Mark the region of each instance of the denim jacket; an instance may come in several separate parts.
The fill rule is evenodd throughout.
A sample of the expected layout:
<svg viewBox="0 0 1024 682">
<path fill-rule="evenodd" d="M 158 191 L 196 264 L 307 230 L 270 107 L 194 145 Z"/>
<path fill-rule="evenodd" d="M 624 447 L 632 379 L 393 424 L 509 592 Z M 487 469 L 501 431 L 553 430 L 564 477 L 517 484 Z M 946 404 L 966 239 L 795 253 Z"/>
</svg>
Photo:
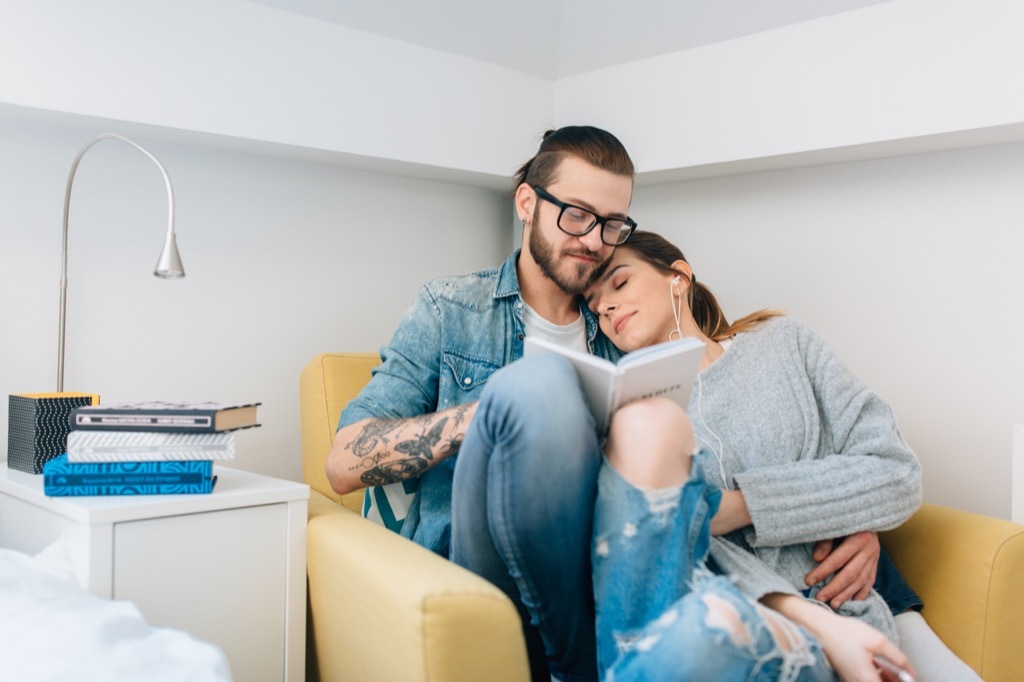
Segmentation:
<svg viewBox="0 0 1024 682">
<path fill-rule="evenodd" d="M 524 309 L 516 271 L 519 253 L 517 249 L 501 266 L 469 274 L 435 279 L 422 287 L 414 303 L 404 315 L 388 346 L 381 348 L 382 364 L 375 369 L 369 383 L 342 413 L 338 428 L 368 418 L 407 418 L 434 412 L 477 400 L 491 374 L 522 356 L 525 332 Z M 456 457 L 451 457 L 416 479 L 367 489 L 362 513 L 442 554 L 447 554 L 447 530 L 450 519 L 451 481 Z M 588 350 L 604 358 L 617 359 L 621 354 L 599 330 L 596 318 L 580 301 L 586 323 Z"/>
</svg>

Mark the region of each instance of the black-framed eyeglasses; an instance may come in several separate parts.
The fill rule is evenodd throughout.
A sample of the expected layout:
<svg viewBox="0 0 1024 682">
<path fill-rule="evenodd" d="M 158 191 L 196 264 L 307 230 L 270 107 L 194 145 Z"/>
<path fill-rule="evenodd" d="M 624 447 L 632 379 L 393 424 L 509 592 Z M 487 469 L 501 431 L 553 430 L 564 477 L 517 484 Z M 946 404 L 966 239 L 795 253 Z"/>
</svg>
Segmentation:
<svg viewBox="0 0 1024 682">
<path fill-rule="evenodd" d="M 637 223 L 627 216 L 625 219 L 603 217 L 587 209 L 560 201 L 540 186 L 532 186 L 538 197 L 560 208 L 557 224 L 560 229 L 567 234 L 574 236 L 582 236 L 587 234 L 597 226 L 601 226 L 600 236 L 603 243 L 610 246 L 617 246 L 626 242 L 637 227 Z"/>
</svg>

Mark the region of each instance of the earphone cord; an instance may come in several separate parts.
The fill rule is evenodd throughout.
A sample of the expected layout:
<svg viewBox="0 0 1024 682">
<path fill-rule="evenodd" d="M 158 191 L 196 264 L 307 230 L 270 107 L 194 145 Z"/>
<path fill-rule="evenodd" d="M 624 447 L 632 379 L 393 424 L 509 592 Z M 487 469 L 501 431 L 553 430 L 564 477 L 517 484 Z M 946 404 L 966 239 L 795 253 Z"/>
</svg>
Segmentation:
<svg viewBox="0 0 1024 682">
<path fill-rule="evenodd" d="M 698 373 L 698 400 L 697 405 L 699 418 L 705 429 L 717 440 L 719 449 L 715 450 L 711 443 L 698 434 L 698 438 L 705 443 L 714 454 L 718 462 L 721 478 L 726 489 L 731 489 L 724 465 L 723 452 L 724 454 L 724 446 L 719 436 L 707 425 L 702 412 L 702 381 L 700 373 Z"/>
<path fill-rule="evenodd" d="M 725 469 L 723 456 L 724 446 L 720 437 L 707 425 L 702 412 L 702 382 L 701 371 L 697 373 L 698 386 L 698 395 L 697 406 L 698 416 L 702 425 L 718 442 L 717 451 L 708 440 L 697 434 L 698 439 L 704 442 L 718 460 L 720 474 L 724 485 L 727 489 L 731 489 Z M 684 338 L 681 329 L 681 309 L 683 304 L 682 297 L 674 295 L 673 285 L 679 281 L 678 276 L 669 284 L 670 304 L 675 322 L 675 330 L 670 331 L 668 337 L 669 341 Z"/>
</svg>

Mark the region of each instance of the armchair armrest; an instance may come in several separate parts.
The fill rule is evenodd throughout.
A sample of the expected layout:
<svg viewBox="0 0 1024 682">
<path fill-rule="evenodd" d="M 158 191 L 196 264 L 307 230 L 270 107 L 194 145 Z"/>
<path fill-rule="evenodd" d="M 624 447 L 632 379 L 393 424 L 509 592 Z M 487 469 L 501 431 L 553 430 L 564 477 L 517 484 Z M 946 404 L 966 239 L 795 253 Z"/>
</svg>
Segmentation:
<svg viewBox="0 0 1024 682">
<path fill-rule="evenodd" d="M 989 682 L 1018 679 L 1024 667 L 1024 637 L 1018 620 L 1024 597 L 1024 526 L 1004 520 L 926 503 L 911 519 L 899 528 L 881 534 L 881 539 L 900 571 L 926 604 L 922 614 L 935 632 L 958 656 Z"/>
<path fill-rule="evenodd" d="M 530 677 L 519 615 L 510 600 L 490 583 L 345 508 L 315 491 L 311 491 L 307 532 L 307 565 L 313 640 L 321 680 L 384 680 L 469 682 L 483 680 L 524 682 Z"/>
</svg>

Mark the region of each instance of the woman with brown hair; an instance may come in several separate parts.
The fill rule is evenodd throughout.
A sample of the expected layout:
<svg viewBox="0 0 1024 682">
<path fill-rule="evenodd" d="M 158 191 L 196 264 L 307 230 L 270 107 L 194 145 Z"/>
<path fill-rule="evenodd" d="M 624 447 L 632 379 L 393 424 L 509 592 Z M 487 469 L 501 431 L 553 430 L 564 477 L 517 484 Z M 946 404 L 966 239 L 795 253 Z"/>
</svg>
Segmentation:
<svg viewBox="0 0 1024 682">
<path fill-rule="evenodd" d="M 611 679 L 685 679 L 707 667 L 676 673 L 694 664 L 722 670 L 722 655 L 745 659 L 756 674 L 794 679 L 827 679 L 836 673 L 845 679 L 878 679 L 879 658 L 907 667 L 909 659 L 894 645 L 898 638 L 892 612 L 877 591 L 844 603 L 836 610 L 814 599 L 828 579 L 808 588 L 803 579 L 815 568 L 814 541 L 897 527 L 918 508 L 921 498 L 920 463 L 899 434 L 891 408 L 839 362 L 822 338 L 804 325 L 775 311 L 761 310 L 729 324 L 710 289 L 698 283 L 681 251 L 656 233 L 636 232 L 616 253 L 585 297 L 607 337 L 625 352 L 676 338 L 695 337 L 705 342 L 705 351 L 687 412 L 663 398 L 638 401 L 621 408 L 613 418 L 600 477 L 592 551 L 600 668 Z M 705 648 L 694 657 L 684 654 L 705 637 L 720 644 L 712 651 Z M 831 669 L 810 663 L 824 652 Z"/>
</svg>

